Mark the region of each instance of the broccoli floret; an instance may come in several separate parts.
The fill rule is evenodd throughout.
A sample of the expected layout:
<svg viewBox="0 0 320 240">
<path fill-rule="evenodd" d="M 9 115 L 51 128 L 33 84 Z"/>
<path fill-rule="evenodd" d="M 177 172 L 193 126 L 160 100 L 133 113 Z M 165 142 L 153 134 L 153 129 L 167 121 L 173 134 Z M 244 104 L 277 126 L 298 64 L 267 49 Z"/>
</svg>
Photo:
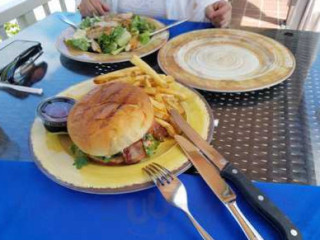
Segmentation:
<svg viewBox="0 0 320 240">
<path fill-rule="evenodd" d="M 126 31 L 126 29 L 120 26 L 116 27 L 116 29 L 115 27 L 109 35 L 103 34 L 98 38 L 98 42 L 101 47 L 102 51 L 105 53 L 109 53 L 113 52 L 119 48 L 119 46 L 120 48 L 122 43 L 120 40 L 120 45 L 118 42 Z"/>
<path fill-rule="evenodd" d="M 130 28 L 131 33 L 132 32 L 137 32 L 137 30 L 140 34 L 146 32 L 150 32 L 154 31 L 155 27 L 154 25 L 149 22 L 144 18 L 139 17 L 141 16 L 135 15 L 132 20 Z"/>
<path fill-rule="evenodd" d="M 149 32 L 145 32 L 139 35 L 139 40 L 143 45 L 147 44 L 150 40 L 150 34 Z"/>
</svg>

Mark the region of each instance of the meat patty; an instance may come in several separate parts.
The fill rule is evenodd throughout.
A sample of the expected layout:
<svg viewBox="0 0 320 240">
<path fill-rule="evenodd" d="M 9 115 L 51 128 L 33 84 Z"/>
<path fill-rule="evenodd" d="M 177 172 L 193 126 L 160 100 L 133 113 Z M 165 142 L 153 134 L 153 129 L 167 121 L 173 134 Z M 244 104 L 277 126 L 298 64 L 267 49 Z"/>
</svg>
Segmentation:
<svg viewBox="0 0 320 240">
<path fill-rule="evenodd" d="M 142 140 L 139 140 L 123 150 L 123 156 L 125 165 L 126 164 L 133 164 L 138 162 L 144 158 L 148 156 L 147 155 L 144 148 Z"/>
<path fill-rule="evenodd" d="M 132 164 L 136 163 L 147 157 L 147 155 L 142 140 L 139 140 L 123 150 L 122 157 L 120 156 L 106 163 L 101 160 L 98 158 L 90 157 L 94 160 L 103 164 L 109 165 L 113 165 L 126 164 L 124 165 Z M 157 140 L 161 141 L 165 140 L 163 139 L 168 136 L 168 133 L 166 129 L 160 125 L 155 121 L 154 121 L 149 131 L 148 132 L 154 136 Z"/>
<path fill-rule="evenodd" d="M 148 132 L 154 136 L 154 138 L 160 141 L 163 141 L 165 137 L 169 136 L 169 135 L 166 129 L 160 125 L 160 124 L 155 121 L 154 121 L 151 127 Z"/>
</svg>

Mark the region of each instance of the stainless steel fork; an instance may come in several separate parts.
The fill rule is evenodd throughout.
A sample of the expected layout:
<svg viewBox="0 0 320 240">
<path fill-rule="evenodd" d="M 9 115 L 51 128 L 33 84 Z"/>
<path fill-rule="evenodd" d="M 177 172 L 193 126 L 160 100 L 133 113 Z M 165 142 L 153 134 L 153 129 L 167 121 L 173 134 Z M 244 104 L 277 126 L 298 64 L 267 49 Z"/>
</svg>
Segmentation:
<svg viewBox="0 0 320 240">
<path fill-rule="evenodd" d="M 73 22 L 69 19 L 63 15 L 59 15 L 59 19 L 69 25 L 76 30 L 78 29 L 78 28 L 77 24 Z"/>
<path fill-rule="evenodd" d="M 156 185 L 164 197 L 169 203 L 185 212 L 185 213 L 189 218 L 204 240 L 214 240 L 200 225 L 194 218 L 190 212 L 188 207 L 187 194 L 186 190 L 182 182 L 168 170 L 162 166 L 156 163 L 152 163 L 147 166 L 143 169 L 150 177 Z"/>
</svg>

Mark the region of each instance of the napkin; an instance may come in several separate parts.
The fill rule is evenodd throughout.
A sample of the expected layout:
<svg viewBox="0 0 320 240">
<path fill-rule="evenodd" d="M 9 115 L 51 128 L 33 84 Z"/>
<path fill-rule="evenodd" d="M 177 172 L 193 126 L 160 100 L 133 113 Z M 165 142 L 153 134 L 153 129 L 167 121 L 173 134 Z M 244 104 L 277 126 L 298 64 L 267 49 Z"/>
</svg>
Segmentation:
<svg viewBox="0 0 320 240">
<path fill-rule="evenodd" d="M 162 197 L 156 188 L 133 193 L 116 195 L 95 195 L 78 192 L 65 188 L 55 183 L 42 174 L 32 162 L 16 162 L 0 161 L 0 240 L 18 239 L 49 240 L 53 239 L 102 240 L 110 239 L 114 240 L 131 239 L 173 239 L 201 239 L 189 220 L 182 212 L 168 204 Z M 304 239 L 320 239 L 320 209 L 319 205 L 320 195 L 320 188 L 311 186 L 305 186 L 290 184 L 255 183 L 257 187 L 266 193 L 280 209 L 287 214 L 302 232 Z M 217 240 L 246 239 L 241 230 L 228 212 L 199 176 L 183 174 L 179 177 L 184 183 L 188 193 L 190 210 L 202 226 Z M 238 192 L 238 201 L 240 208 L 265 239 L 280 239 L 275 231 L 258 215 L 250 208 Z"/>
</svg>

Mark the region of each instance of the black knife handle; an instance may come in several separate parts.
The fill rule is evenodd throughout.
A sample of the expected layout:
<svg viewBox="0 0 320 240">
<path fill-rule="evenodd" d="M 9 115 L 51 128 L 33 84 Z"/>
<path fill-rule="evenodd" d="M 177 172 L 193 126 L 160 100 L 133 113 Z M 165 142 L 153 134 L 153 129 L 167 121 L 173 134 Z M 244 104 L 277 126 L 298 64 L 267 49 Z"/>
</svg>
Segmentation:
<svg viewBox="0 0 320 240">
<path fill-rule="evenodd" d="M 301 234 L 297 227 L 290 221 L 288 217 L 281 212 L 271 201 L 268 197 L 257 188 L 253 184 L 244 174 L 230 163 L 228 163 L 225 168 L 221 172 L 221 176 L 233 183 L 238 190 L 242 193 L 245 198 L 253 207 L 256 211 L 260 213 L 264 217 L 271 222 L 272 225 L 281 233 L 282 237 L 281 239 L 294 240 L 301 240 L 302 238 Z"/>
</svg>

